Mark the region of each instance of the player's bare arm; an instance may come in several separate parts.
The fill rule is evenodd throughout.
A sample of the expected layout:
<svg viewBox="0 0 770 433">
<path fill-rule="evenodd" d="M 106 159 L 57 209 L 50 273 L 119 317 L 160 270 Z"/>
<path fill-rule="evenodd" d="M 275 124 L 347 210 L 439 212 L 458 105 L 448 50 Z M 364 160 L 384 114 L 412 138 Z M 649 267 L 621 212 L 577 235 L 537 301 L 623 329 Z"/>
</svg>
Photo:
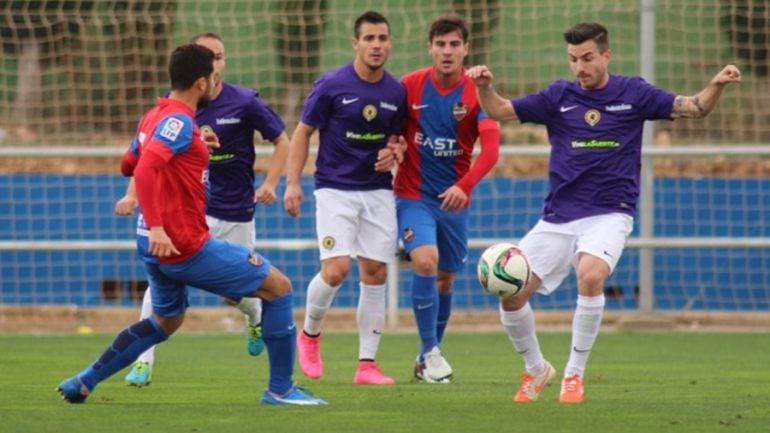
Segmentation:
<svg viewBox="0 0 770 433">
<path fill-rule="evenodd" d="M 132 177 L 129 181 L 125 195 L 120 199 L 116 202 L 115 209 L 115 214 L 123 216 L 129 216 L 133 214 L 134 210 L 138 205 L 138 198 L 137 198 L 134 180 Z"/>
<path fill-rule="evenodd" d="M 275 192 L 286 164 L 289 148 L 289 139 L 287 134 L 283 131 L 277 138 L 273 140 L 274 148 L 273 154 L 270 161 L 265 180 L 255 192 L 254 198 L 255 202 L 263 203 L 268 205 L 272 204 L 276 201 L 277 197 Z"/>
<path fill-rule="evenodd" d="M 292 135 L 289 146 L 287 164 L 287 181 L 286 190 L 284 196 L 284 206 L 288 214 L 293 217 L 298 217 L 300 213 L 300 205 L 303 199 L 303 194 L 301 189 L 300 180 L 302 172 L 308 158 L 310 137 L 315 132 L 315 128 L 302 122 L 299 122 Z"/>
<path fill-rule="evenodd" d="M 702 118 L 708 115 L 712 111 L 720 97 L 723 89 L 727 84 L 734 83 L 739 83 L 741 80 L 741 74 L 739 69 L 733 65 L 726 65 L 720 72 L 715 75 L 704 89 L 692 96 L 677 96 L 674 102 L 672 113 L 672 118 Z"/>
<path fill-rule="evenodd" d="M 498 121 L 507 120 L 514 120 L 518 118 L 514 108 L 510 100 L 502 97 L 496 92 L 493 86 L 493 81 L 494 77 L 491 71 L 484 65 L 478 65 L 470 68 L 466 71 L 466 75 L 471 78 L 476 86 L 479 103 L 486 114 L 491 118 Z"/>
</svg>

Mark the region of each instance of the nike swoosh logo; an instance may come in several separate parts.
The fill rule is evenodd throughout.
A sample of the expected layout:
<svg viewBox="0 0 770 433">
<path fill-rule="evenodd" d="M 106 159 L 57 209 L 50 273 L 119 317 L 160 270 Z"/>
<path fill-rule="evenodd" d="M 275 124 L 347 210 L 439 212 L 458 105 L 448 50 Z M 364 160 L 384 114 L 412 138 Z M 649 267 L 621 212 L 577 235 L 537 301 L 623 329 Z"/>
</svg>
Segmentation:
<svg viewBox="0 0 770 433">
<path fill-rule="evenodd" d="M 578 349 L 574 346 L 573 345 L 573 350 L 578 353 L 587 353 L 591 351 L 591 349 L 583 350 Z"/>
<path fill-rule="evenodd" d="M 359 98 L 355 98 L 349 99 L 343 98 L 342 101 L 343 104 L 346 105 L 347 105 L 354 102 L 359 100 Z"/>
<path fill-rule="evenodd" d="M 433 307 L 433 303 L 428 303 L 430 304 L 419 304 L 415 307 L 419 310 L 423 310 L 431 307 L 432 305 Z"/>
<path fill-rule="evenodd" d="M 522 351 L 518 351 L 516 352 L 520 355 L 523 355 L 527 353 L 529 350 L 530 349 L 526 349 Z"/>
<path fill-rule="evenodd" d="M 423 104 L 421 105 L 413 104 L 412 107 L 413 110 L 421 110 L 421 109 L 429 107 L 429 104 Z"/>
<path fill-rule="evenodd" d="M 560 112 L 564 113 L 578 107 L 578 105 L 574 105 L 572 106 L 567 106 L 569 107 L 561 106 L 560 108 Z"/>
</svg>

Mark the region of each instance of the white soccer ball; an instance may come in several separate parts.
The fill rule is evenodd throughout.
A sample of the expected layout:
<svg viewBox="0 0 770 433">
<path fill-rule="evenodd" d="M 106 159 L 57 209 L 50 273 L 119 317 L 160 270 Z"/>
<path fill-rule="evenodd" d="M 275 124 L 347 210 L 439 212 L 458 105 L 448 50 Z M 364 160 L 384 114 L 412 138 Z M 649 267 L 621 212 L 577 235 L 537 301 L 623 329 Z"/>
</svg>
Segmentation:
<svg viewBox="0 0 770 433">
<path fill-rule="evenodd" d="M 499 243 L 489 247 L 482 253 L 477 266 L 478 279 L 484 290 L 493 295 L 501 297 L 514 296 L 524 289 L 529 281 L 531 271 L 528 260 L 518 246 L 510 243 Z"/>
</svg>

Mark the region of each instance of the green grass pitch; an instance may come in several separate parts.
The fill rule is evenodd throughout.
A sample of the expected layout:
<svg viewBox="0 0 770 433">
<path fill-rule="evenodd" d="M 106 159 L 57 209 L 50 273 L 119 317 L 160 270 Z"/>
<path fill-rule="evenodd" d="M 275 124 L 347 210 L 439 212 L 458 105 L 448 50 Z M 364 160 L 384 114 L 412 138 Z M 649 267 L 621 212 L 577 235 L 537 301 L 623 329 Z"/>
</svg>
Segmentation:
<svg viewBox="0 0 770 433">
<path fill-rule="evenodd" d="M 325 377 L 313 382 L 298 373 L 295 378 L 331 404 L 324 408 L 262 407 L 257 403 L 267 379 L 265 356 L 250 358 L 245 352 L 241 335 L 233 333 L 207 334 L 181 333 L 157 349 L 153 385 L 142 389 L 126 387 L 122 381 L 125 370 L 100 385 L 84 405 L 68 405 L 53 391 L 60 380 L 78 371 L 100 354 L 113 335 L 0 335 L 0 432 L 267 432 L 418 432 L 422 433 L 477 432 L 592 432 L 654 433 L 671 432 L 770 432 L 770 334 L 603 332 L 595 346 L 586 376 L 586 399 L 583 405 L 558 404 L 558 383 L 545 388 L 539 401 L 532 404 L 515 404 L 510 400 L 517 387 L 522 364 L 502 331 L 479 334 L 449 331 L 442 348 L 456 373 L 451 385 L 413 384 L 410 379 L 418 338 L 413 334 L 385 334 L 378 359 L 385 372 L 396 377 L 397 385 L 389 387 L 365 387 L 352 385 L 357 349 L 357 335 L 349 333 L 327 333 L 323 342 Z M 561 373 L 568 353 L 569 333 L 541 333 L 540 338 L 545 355 Z"/>
</svg>

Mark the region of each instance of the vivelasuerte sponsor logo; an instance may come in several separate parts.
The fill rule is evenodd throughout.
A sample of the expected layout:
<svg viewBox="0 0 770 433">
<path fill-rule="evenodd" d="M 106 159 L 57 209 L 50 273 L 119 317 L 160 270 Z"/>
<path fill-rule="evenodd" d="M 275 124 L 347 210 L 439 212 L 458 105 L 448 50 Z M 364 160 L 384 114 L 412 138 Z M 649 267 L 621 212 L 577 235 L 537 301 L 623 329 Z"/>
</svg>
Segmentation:
<svg viewBox="0 0 770 433">
<path fill-rule="evenodd" d="M 631 110 L 633 105 L 629 104 L 622 103 L 622 104 L 613 105 L 609 105 L 605 107 L 606 111 L 612 112 L 623 111 Z"/>
<path fill-rule="evenodd" d="M 396 105 L 381 101 L 380 104 L 380 108 L 382 108 L 391 111 L 398 111 L 398 107 Z"/>
<path fill-rule="evenodd" d="M 240 118 L 230 117 L 232 118 L 217 118 L 216 120 L 216 124 L 219 125 L 238 124 L 242 121 L 241 120 Z"/>
</svg>

